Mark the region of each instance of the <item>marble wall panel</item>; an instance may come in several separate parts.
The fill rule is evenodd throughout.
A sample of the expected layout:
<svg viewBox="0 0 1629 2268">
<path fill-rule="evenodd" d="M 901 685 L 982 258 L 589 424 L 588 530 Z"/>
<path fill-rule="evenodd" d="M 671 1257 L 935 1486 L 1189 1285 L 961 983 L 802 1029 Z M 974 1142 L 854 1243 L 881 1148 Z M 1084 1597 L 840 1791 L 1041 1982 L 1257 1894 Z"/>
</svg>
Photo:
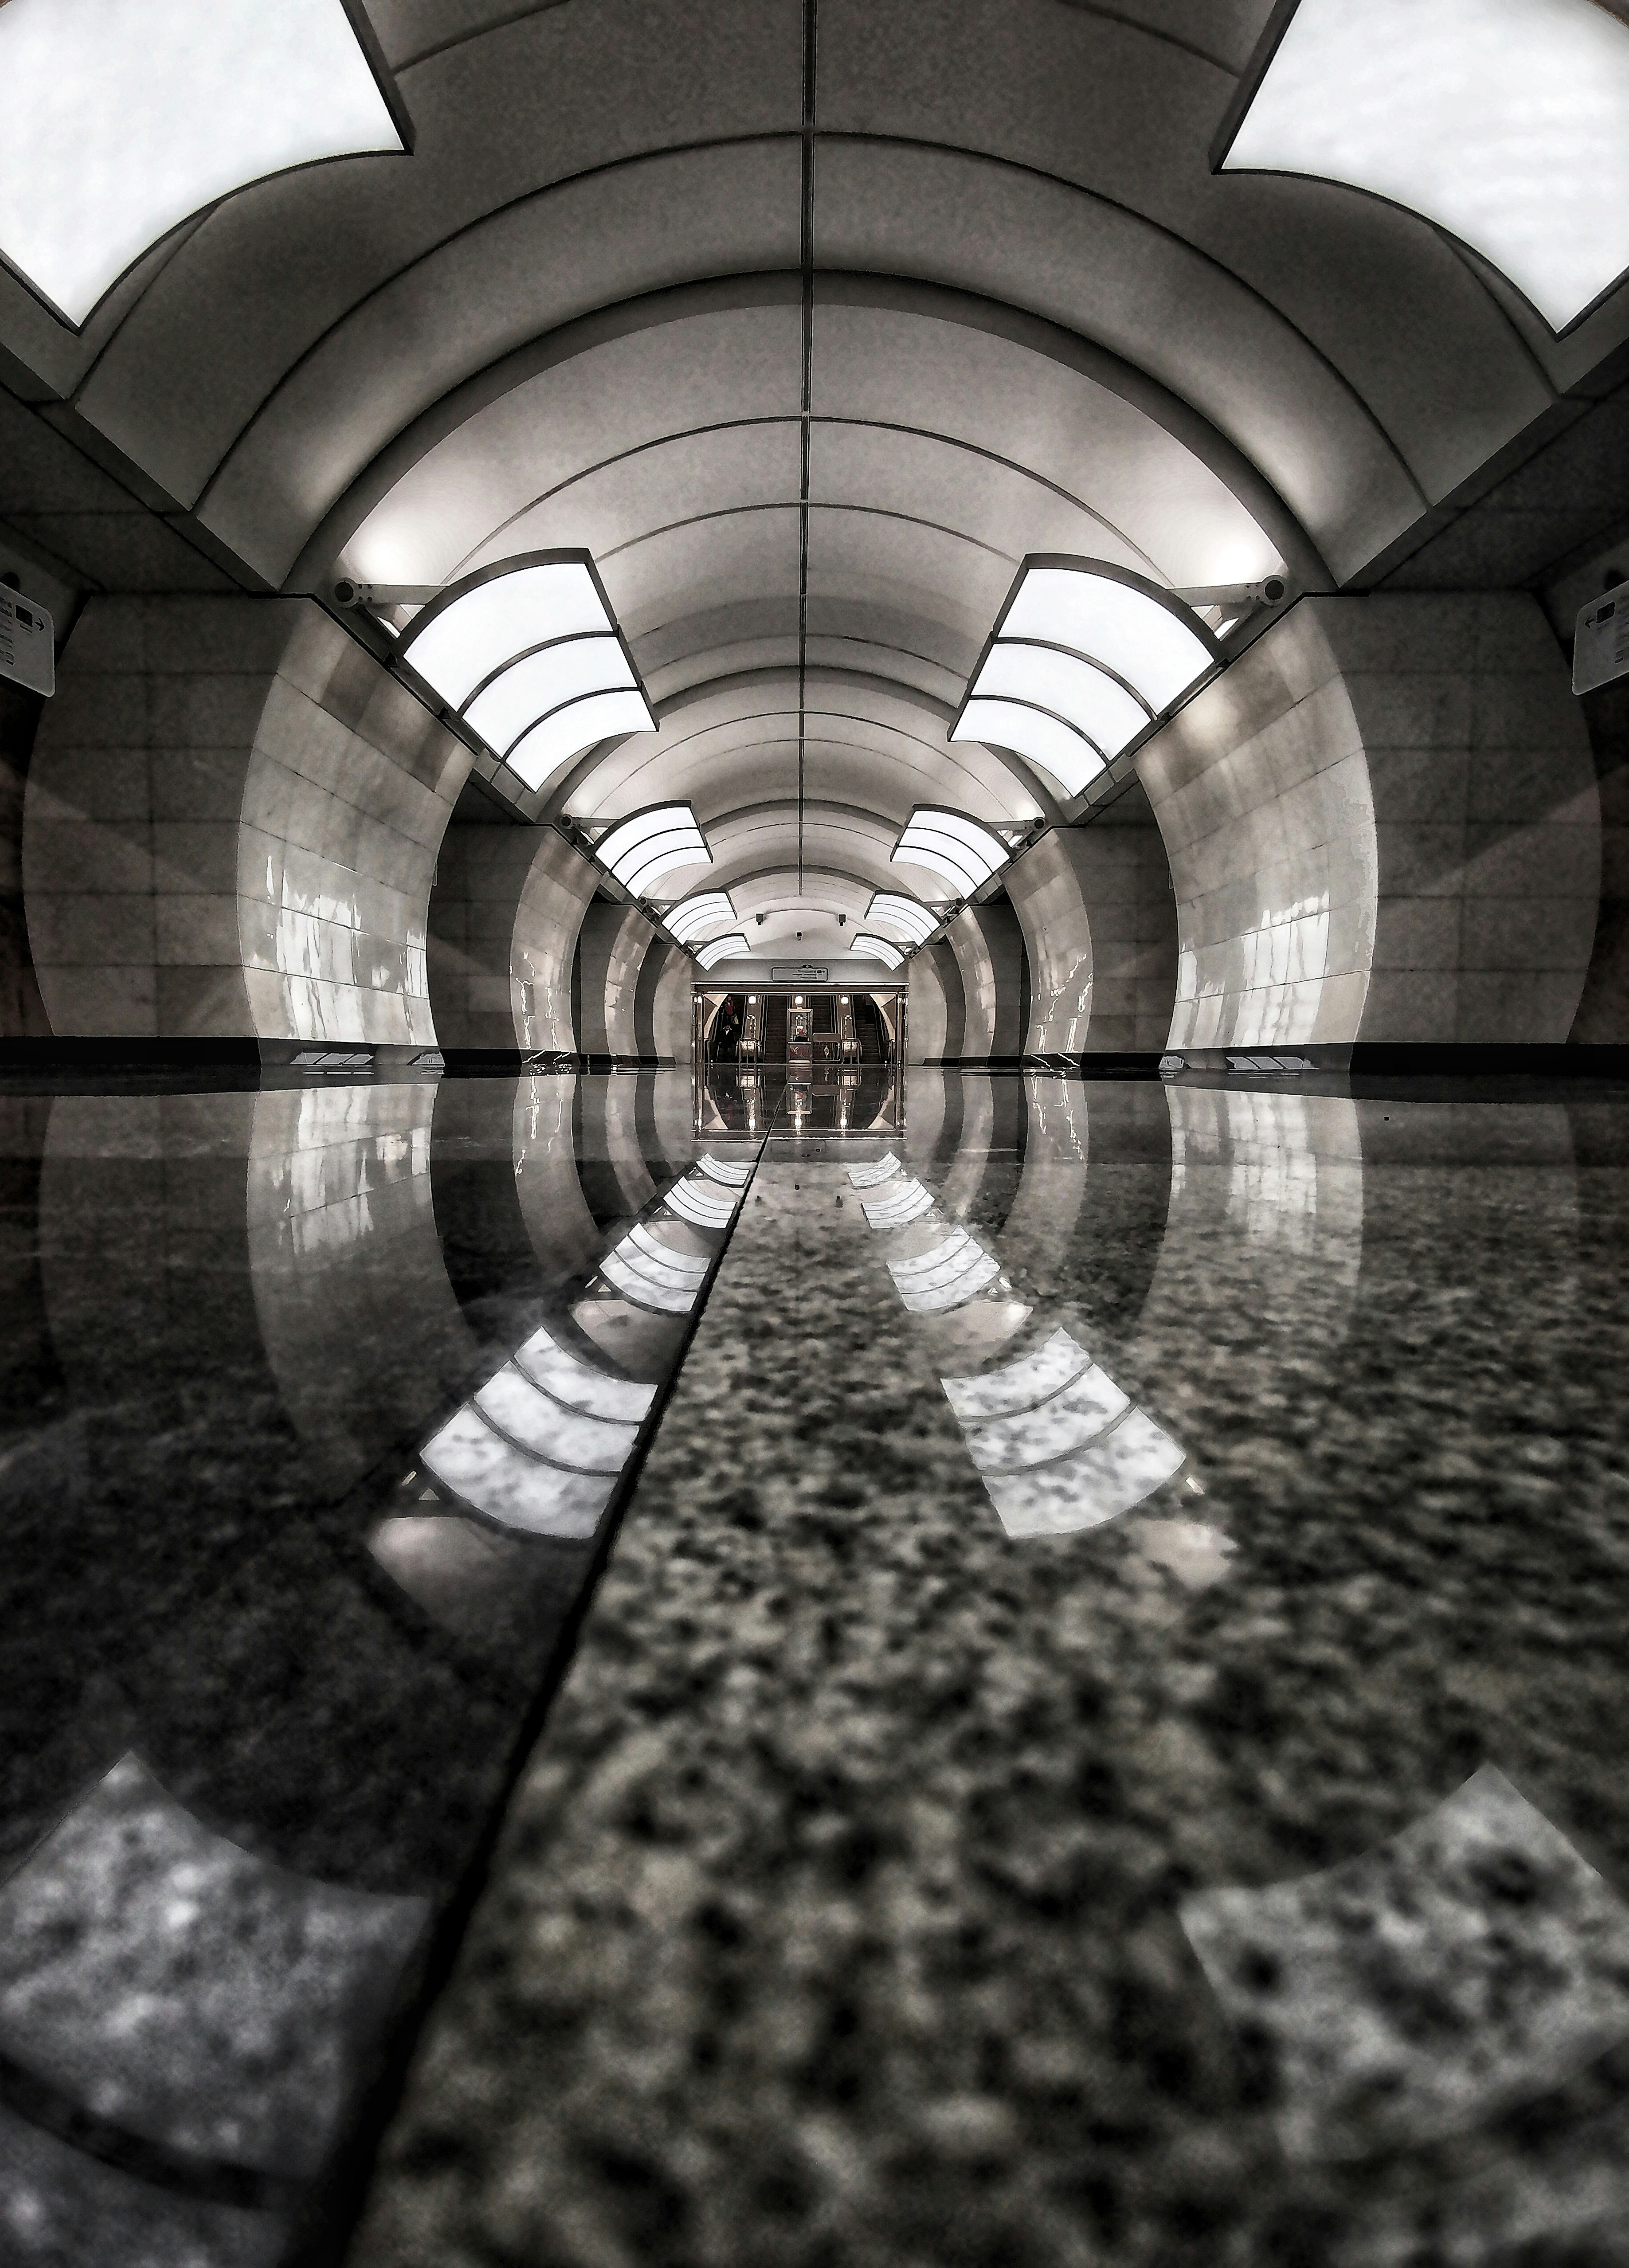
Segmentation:
<svg viewBox="0 0 1629 2268">
<path fill-rule="evenodd" d="M 1172 1047 L 1366 1042 L 1559 1042 L 1571 1030 L 1594 936 L 1600 881 L 1600 814 L 1587 736 L 1537 601 L 1518 593 L 1306 599 L 1146 745 L 1138 767 L 1168 847 L 1176 890 L 1179 949 Z"/>
<path fill-rule="evenodd" d="M 1007 890 L 1023 929 L 1031 968 L 1031 1006 L 1026 1050 L 1031 1053 L 1148 1050 L 1163 1048 L 1170 1025 L 1177 968 L 1176 907 L 1166 845 L 1139 787 L 1135 787 L 1089 827 L 1052 830 L 1014 865 Z"/>
<path fill-rule="evenodd" d="M 961 982 L 963 1015 L 959 1047 L 953 1044 L 955 1018 L 948 1017 L 945 1053 L 969 1059 L 1019 1055 L 1023 1049 L 1020 1012 L 1024 973 L 1024 936 L 1012 907 L 1001 900 L 989 904 L 967 906 L 947 930 L 945 942 L 954 957 Z"/>
<path fill-rule="evenodd" d="M 593 865 L 553 828 L 454 823 L 442 838 L 429 909 L 429 984 L 437 1034 L 442 1047 L 573 1051 L 577 1043 L 571 1015 L 571 971 L 581 921 L 594 888 Z"/>
<path fill-rule="evenodd" d="M 913 1065 L 934 1063 L 946 1053 L 947 1009 L 945 989 L 932 951 L 921 951 L 910 957 L 906 970 L 908 980 L 906 1046 L 907 1061 Z"/>
<path fill-rule="evenodd" d="M 92 599 L 76 625 L 35 749 L 24 814 L 24 886 L 42 1001 L 59 1035 L 332 1040 L 433 1045 L 426 959 L 426 909 L 436 852 L 470 755 L 334 621 L 309 601 L 244 597 Z"/>
<path fill-rule="evenodd" d="M 1621 680 L 1584 696 L 1580 703 L 1592 746 L 1602 809 L 1602 878 L 1599 904 L 1590 962 L 1570 1036 L 1577 1043 L 1629 1043 L 1629 680 Z"/>
<path fill-rule="evenodd" d="M 247 1174 L 247 1224 L 251 1278 L 262 1340 L 283 1401 L 322 1484 L 336 1495 L 350 1485 L 389 1447 L 431 1418 L 463 1381 L 476 1351 L 444 1264 L 431 1191 L 431 1121 L 439 1089 L 430 1083 L 339 1085 L 270 1091 L 254 1096 Z"/>
<path fill-rule="evenodd" d="M 669 954 L 656 985 L 652 1013 L 654 1054 L 662 1061 L 689 1062 L 693 1049 L 692 1002 L 696 966 L 689 955 L 676 952 Z"/>
</svg>

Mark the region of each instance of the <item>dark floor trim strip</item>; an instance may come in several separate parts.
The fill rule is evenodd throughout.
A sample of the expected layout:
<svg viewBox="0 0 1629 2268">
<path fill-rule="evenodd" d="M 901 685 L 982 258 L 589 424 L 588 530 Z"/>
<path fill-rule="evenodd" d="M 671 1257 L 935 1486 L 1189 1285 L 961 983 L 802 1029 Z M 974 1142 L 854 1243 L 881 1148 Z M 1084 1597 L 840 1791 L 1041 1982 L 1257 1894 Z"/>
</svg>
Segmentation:
<svg viewBox="0 0 1629 2268">
<path fill-rule="evenodd" d="M 759 1141 L 752 1168 L 719 1249 L 688 1315 L 674 1360 L 642 1426 L 602 1521 L 590 1566 L 505 1762 L 497 1797 L 463 1877 L 432 1923 L 431 1936 L 410 1995 L 369 2073 L 361 2112 L 301 2204 L 294 2240 L 281 2268 L 340 2268 L 362 2213 L 380 2143 L 402 2101 L 413 2054 L 430 2012 L 446 1986 L 476 1904 L 487 1884 L 492 1860 L 519 1783 L 544 1729 L 549 1710 L 566 1675 L 646 1457 L 656 1439 L 748 1201 L 769 1136 Z M 638 1217 L 643 1219 L 659 1209 L 665 1189 Z"/>
</svg>

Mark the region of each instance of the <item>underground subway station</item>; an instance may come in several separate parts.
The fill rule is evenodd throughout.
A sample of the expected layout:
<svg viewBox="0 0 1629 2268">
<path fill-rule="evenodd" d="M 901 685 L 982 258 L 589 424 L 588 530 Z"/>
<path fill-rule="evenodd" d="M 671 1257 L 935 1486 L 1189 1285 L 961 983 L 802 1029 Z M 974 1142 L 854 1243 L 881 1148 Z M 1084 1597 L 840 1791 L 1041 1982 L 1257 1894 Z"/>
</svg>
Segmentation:
<svg viewBox="0 0 1629 2268">
<path fill-rule="evenodd" d="M 1629 2268 L 1629 0 L 0 0 L 0 2268 Z"/>
</svg>

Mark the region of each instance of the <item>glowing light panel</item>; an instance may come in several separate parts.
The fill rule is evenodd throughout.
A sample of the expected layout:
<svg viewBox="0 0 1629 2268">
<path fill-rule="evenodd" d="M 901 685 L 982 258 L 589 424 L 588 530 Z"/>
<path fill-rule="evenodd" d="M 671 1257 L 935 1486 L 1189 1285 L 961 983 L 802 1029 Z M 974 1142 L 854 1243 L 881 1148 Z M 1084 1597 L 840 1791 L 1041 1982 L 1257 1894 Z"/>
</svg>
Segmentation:
<svg viewBox="0 0 1629 2268">
<path fill-rule="evenodd" d="M 289 168 L 343 155 L 402 151 L 406 144 L 340 0 L 12 0 L 0 11 L 0 81 L 5 87 L 5 131 L 0 137 L 0 247 L 11 265 L 71 324 L 79 325 L 139 254 L 188 217 L 249 183 Z"/>
<path fill-rule="evenodd" d="M 1403 205 L 1466 241 L 1511 280 L 1557 332 L 1569 326 L 1629 269 L 1629 28 L 1593 0 L 1301 0 L 1273 50 L 1221 163 L 1221 169 L 1287 172 L 1341 182 Z"/>
<path fill-rule="evenodd" d="M 534 791 L 582 751 L 611 736 L 655 729 L 645 695 L 638 689 L 587 696 L 544 718 L 509 749 L 505 759 L 511 768 Z"/>
<path fill-rule="evenodd" d="M 991 697 L 1022 702 L 1055 715 L 1111 758 L 1216 665 L 1221 650 L 1197 613 L 1153 582 L 1106 563 L 1065 556 L 1034 555 L 1023 561 L 969 687 L 967 700 Z M 960 714 L 949 737 L 980 737 L 962 732 Z"/>
<path fill-rule="evenodd" d="M 855 956 L 877 960 L 892 969 L 903 965 L 905 956 L 898 948 L 881 937 L 863 932 L 856 936 L 850 949 Z"/>
<path fill-rule="evenodd" d="M 633 895 L 639 895 L 663 873 L 694 865 L 711 865 L 711 854 L 688 803 L 654 806 L 616 824 L 595 846 L 595 856 Z"/>
<path fill-rule="evenodd" d="M 924 943 L 938 925 L 938 917 L 913 898 L 881 892 L 874 894 L 867 910 L 866 920 L 887 924 L 902 931 L 916 943 Z"/>
<path fill-rule="evenodd" d="M 751 949 L 745 934 L 736 932 L 712 940 L 696 949 L 696 959 L 704 969 L 710 969 L 723 961 L 749 957 Z"/>
</svg>

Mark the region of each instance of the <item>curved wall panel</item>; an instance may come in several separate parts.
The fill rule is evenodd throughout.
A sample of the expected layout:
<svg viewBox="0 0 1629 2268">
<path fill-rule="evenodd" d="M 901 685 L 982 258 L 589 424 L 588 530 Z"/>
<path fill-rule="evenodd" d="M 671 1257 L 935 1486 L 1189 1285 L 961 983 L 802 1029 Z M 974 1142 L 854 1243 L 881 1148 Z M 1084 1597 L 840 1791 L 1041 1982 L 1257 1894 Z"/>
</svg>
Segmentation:
<svg viewBox="0 0 1629 2268">
<path fill-rule="evenodd" d="M 1026 1050 L 1036 1054 L 1161 1049 L 1170 1027 L 1176 973 L 1176 906 L 1164 843 L 1140 788 L 1132 788 L 1089 827 L 1052 830 L 1015 863 L 1007 879 L 1007 892 L 1023 929 L 1031 968 L 1031 1009 Z"/>
<path fill-rule="evenodd" d="M 1593 762 L 1562 659 L 1535 600 L 1522 593 L 1306 599 L 1154 738 L 1136 760 L 1171 857 L 1181 950 L 1172 1046 L 1331 1042 L 1561 1042 L 1570 1032 L 1591 954 L 1601 876 L 1600 806 Z"/>
</svg>

